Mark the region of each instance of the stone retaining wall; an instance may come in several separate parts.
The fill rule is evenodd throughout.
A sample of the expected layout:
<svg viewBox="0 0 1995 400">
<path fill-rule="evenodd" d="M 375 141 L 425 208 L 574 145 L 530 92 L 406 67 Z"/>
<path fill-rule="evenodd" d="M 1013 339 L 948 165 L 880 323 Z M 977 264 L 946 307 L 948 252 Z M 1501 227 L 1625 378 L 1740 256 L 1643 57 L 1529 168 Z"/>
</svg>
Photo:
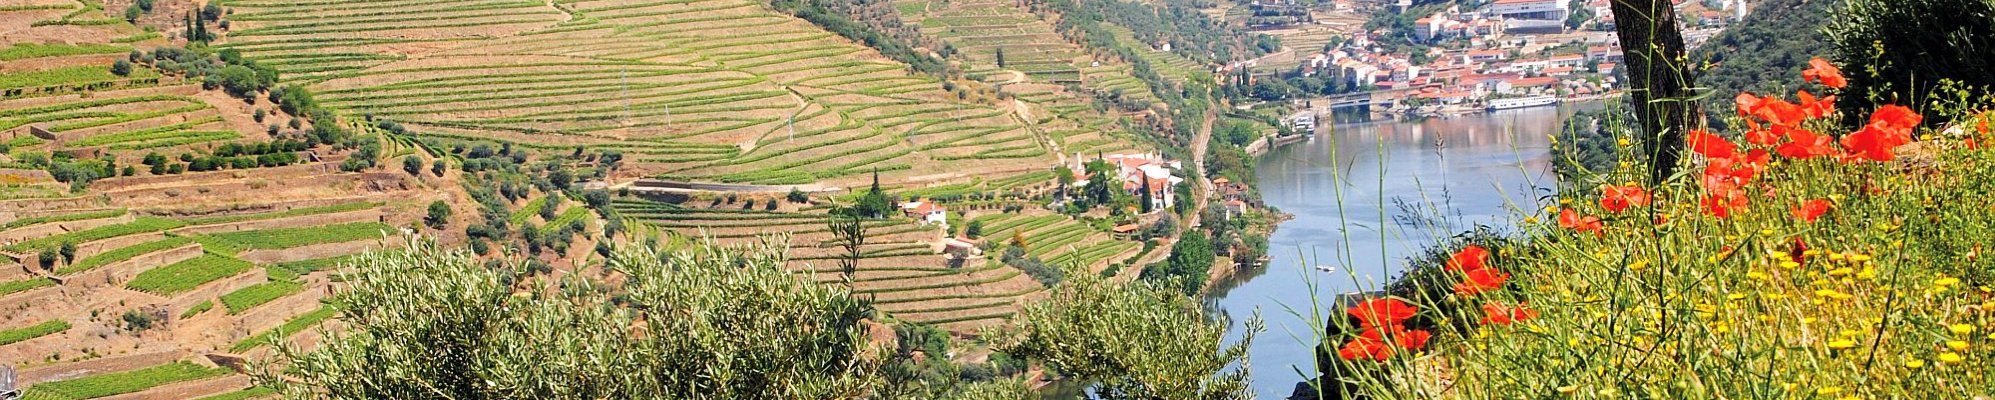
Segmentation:
<svg viewBox="0 0 1995 400">
<path fill-rule="evenodd" d="M 150 269 L 164 266 L 198 257 L 203 254 L 203 246 L 197 243 L 190 243 L 180 247 L 138 256 L 133 258 L 92 269 L 63 279 L 64 286 L 91 289 L 110 286 L 114 287 L 124 284 L 141 272 Z"/>
<path fill-rule="evenodd" d="M 27 240 L 43 238 L 63 233 L 90 229 L 103 226 L 131 222 L 136 218 L 130 213 L 115 217 L 72 221 L 47 223 L 32 225 L 3 232 L 0 232 L 0 243 L 13 243 Z"/>
<path fill-rule="evenodd" d="M 174 230 L 175 233 L 192 234 L 208 234 L 224 232 L 233 232 L 281 228 L 334 225 L 359 222 L 385 222 L 386 211 L 379 207 L 367 209 L 334 213 L 305 215 L 249 221 L 185 227 Z"/>
</svg>

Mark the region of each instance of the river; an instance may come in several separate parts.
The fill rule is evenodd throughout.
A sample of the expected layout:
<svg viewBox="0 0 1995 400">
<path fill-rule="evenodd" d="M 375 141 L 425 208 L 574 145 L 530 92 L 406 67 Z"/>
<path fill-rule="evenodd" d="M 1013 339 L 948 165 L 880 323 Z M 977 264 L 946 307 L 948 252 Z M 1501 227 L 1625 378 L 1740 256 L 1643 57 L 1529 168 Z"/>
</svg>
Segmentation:
<svg viewBox="0 0 1995 400">
<path fill-rule="evenodd" d="M 1518 204 L 1531 204 L 1554 184 L 1546 148 L 1562 119 L 1581 109 L 1600 108 L 1599 102 L 1545 107 L 1417 121 L 1385 121 L 1342 123 L 1320 127 L 1318 137 L 1272 150 L 1258 162 L 1258 188 L 1267 203 L 1294 217 L 1280 225 L 1269 241 L 1272 262 L 1221 283 L 1209 300 L 1212 311 L 1232 317 L 1234 327 L 1228 342 L 1238 341 L 1245 318 L 1258 310 L 1268 327 L 1250 347 L 1253 387 L 1259 399 L 1285 399 L 1302 378 L 1296 370 L 1315 375 L 1313 349 L 1316 339 L 1308 317 L 1312 300 L 1329 313 L 1338 294 L 1374 289 L 1403 270 L 1404 258 L 1436 240 L 1480 223 L 1502 226 Z M 1405 223 L 1407 216 L 1423 221 L 1445 221 L 1444 229 Z M 1316 265 L 1336 266 L 1336 272 L 1318 272 Z M 1402 204 L 1424 211 L 1408 214 Z"/>
</svg>

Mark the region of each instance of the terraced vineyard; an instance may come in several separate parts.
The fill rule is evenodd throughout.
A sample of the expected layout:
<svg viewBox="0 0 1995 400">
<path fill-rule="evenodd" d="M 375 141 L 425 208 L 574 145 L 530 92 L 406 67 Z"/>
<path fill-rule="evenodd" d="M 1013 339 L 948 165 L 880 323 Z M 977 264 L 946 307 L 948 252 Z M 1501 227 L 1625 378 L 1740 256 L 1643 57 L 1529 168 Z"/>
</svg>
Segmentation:
<svg viewBox="0 0 1995 400">
<path fill-rule="evenodd" d="M 902 0 L 896 2 L 908 22 L 921 27 L 924 33 L 944 40 L 962 52 L 967 59 L 966 75 L 1002 85 L 1018 83 L 1014 70 L 1035 82 L 1056 85 L 1076 84 L 1102 93 L 1116 93 L 1144 104 L 1156 102 L 1147 85 L 1132 76 L 1130 66 L 1111 60 L 1096 59 L 1079 46 L 1069 42 L 1055 30 L 1052 24 L 1021 7 L 1017 2 L 1002 0 L 937 1 L 933 0 Z M 1039 91 L 1027 88 L 1026 94 Z"/>
<path fill-rule="evenodd" d="M 3 225 L 0 237 L 29 237 L 0 249 L 0 253 L 23 263 L 0 270 L 0 304 L 21 311 L 0 317 L 0 363 L 19 366 L 30 360 L 54 361 L 81 358 L 76 362 L 43 363 L 24 370 L 28 399 L 82 399 L 127 394 L 148 398 L 237 393 L 248 389 L 247 379 L 228 370 L 210 367 L 204 359 L 155 364 L 180 357 L 159 355 L 253 350 L 272 340 L 291 336 L 330 317 L 319 301 L 331 280 L 323 271 L 339 257 L 278 262 L 253 262 L 248 259 L 282 259 L 328 252 L 349 253 L 369 248 L 344 243 L 371 242 L 398 231 L 379 221 L 384 202 L 358 201 L 261 209 L 237 204 L 236 211 L 183 216 L 160 216 L 169 210 L 120 209 L 39 212 Z M 37 248 L 72 247 L 77 251 L 74 261 L 50 261 L 47 268 L 27 268 Z M 166 332 L 153 335 L 99 335 L 126 330 Z M 88 352 L 111 358 L 88 361 Z M 149 327 L 134 328 L 141 321 Z"/>
<path fill-rule="evenodd" d="M 1016 4 L 990 0 L 959 1 L 913 13 L 925 30 L 967 50 L 969 72 L 1010 96 L 985 96 L 981 85 L 921 75 L 853 41 L 753 0 L 212 0 L 223 10 L 200 26 L 219 35 L 209 48 L 187 41 L 189 1 L 159 0 L 151 12 L 128 0 L 30 0 L 0 7 L 0 161 L 0 310 L 0 364 L 19 366 L 27 399 L 262 397 L 270 395 L 212 359 L 267 356 L 272 343 L 316 344 L 318 326 L 341 327 L 328 296 L 343 277 L 337 265 L 415 233 L 453 244 L 510 246 L 560 234 L 561 252 L 534 255 L 562 270 L 589 268 L 584 258 L 612 224 L 631 224 L 619 242 L 655 233 L 735 244 L 788 234 L 790 268 L 825 284 L 846 284 L 823 201 L 850 201 L 830 191 L 877 175 L 899 196 L 941 201 L 957 224 L 967 212 L 995 232 L 1018 233 L 1034 258 L 1104 269 L 1140 247 L 1073 219 L 1039 213 L 977 215 L 1001 209 L 1038 209 L 1065 154 L 1132 149 L 1136 142 L 1121 137 L 1129 110 L 1101 110 L 1066 83 L 1148 104 L 1151 92 L 1120 63 L 1098 61 Z M 896 318 L 970 334 L 1005 321 L 1045 286 L 1019 269 L 978 257 L 951 259 L 946 231 L 905 217 L 871 221 L 851 289 Z M 635 178 L 805 187 L 816 203 L 780 201 L 760 193 L 753 203 L 659 203 L 622 195 L 600 214 L 585 204 Z M 240 90 L 219 70 L 274 67 L 276 85 Z M 565 184 L 517 170 L 556 166 L 576 171 Z M 504 147 L 499 156 L 482 159 L 457 145 Z M 492 176 L 472 163 L 511 159 Z M 309 90 L 309 100 L 270 90 L 293 85 Z M 566 227 L 580 225 L 584 238 L 570 250 Z M 501 185 L 510 185 L 498 201 L 485 196 Z M 429 219 L 432 204 L 449 211 Z"/>
<path fill-rule="evenodd" d="M 904 218 L 864 222 L 868 227 L 868 239 L 853 282 L 855 292 L 874 298 L 879 308 L 902 319 L 933 324 L 968 334 L 1009 318 L 1021 296 L 1041 290 L 1040 285 L 1014 268 L 978 262 L 955 266 L 940 252 L 941 235 L 935 227 L 918 225 Z M 838 264 L 844 252 L 826 226 L 830 218 L 820 213 L 762 211 L 690 207 L 632 199 L 614 202 L 620 214 L 675 235 L 711 238 L 722 243 L 742 244 L 767 235 L 787 234 L 791 237 L 790 268 L 813 274 L 819 282 L 838 284 L 844 282 Z"/>
<path fill-rule="evenodd" d="M 1026 166 L 1049 167 L 1054 160 L 1036 133 L 1005 108 L 957 100 L 932 78 L 907 74 L 904 66 L 814 26 L 746 0 L 655 1 L 613 0 L 526 3 L 507 1 L 452 1 L 413 3 L 378 0 L 331 2 L 227 1 L 241 27 L 222 45 L 275 63 L 319 93 L 320 101 L 350 115 L 368 115 L 395 120 L 428 137 L 501 139 L 540 149 L 579 145 L 624 152 L 645 173 L 677 179 L 772 184 L 850 181 L 877 168 L 892 178 L 941 167 L 978 174 L 1014 173 Z M 757 35 L 736 34 L 752 28 Z"/>
</svg>

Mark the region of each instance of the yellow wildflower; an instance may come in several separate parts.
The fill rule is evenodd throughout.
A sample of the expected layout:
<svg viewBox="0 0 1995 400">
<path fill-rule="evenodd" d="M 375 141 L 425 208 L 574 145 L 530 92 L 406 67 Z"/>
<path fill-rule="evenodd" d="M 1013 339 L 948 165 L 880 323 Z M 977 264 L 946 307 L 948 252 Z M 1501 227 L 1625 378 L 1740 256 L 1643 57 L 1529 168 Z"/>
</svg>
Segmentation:
<svg viewBox="0 0 1995 400">
<path fill-rule="evenodd" d="M 1964 359 L 1960 354 L 1952 352 L 1945 352 L 1938 355 L 1938 360 L 1948 364 L 1958 364 L 1964 361 Z"/>
<path fill-rule="evenodd" d="M 1945 342 L 1947 347 L 1957 351 L 1964 351 L 1968 350 L 1970 346 L 1968 342 L 1965 341 L 1955 340 Z"/>
<path fill-rule="evenodd" d="M 1855 341 L 1848 339 L 1838 339 L 1828 343 L 1828 348 L 1839 350 L 1852 348 L 1856 345 Z"/>
<path fill-rule="evenodd" d="M 1949 331 L 1957 335 L 1967 335 L 1972 333 L 1975 329 L 1974 325 L 1962 323 L 1963 324 L 1953 324 L 1948 327 Z"/>
</svg>

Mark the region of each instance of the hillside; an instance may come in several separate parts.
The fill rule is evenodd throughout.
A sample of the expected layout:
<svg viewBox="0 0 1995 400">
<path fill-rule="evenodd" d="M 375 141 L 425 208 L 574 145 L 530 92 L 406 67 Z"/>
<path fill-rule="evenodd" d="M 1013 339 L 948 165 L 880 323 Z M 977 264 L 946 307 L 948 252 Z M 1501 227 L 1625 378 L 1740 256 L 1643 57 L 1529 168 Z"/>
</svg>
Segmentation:
<svg viewBox="0 0 1995 400">
<path fill-rule="evenodd" d="M 1827 37 L 1818 27 L 1826 26 L 1835 1 L 1821 0 L 1768 0 L 1756 6 L 1744 20 L 1727 28 L 1691 52 L 1691 59 L 1710 67 L 1698 76 L 1697 84 L 1710 90 L 1704 102 L 1709 115 L 1723 116 L 1732 114 L 1732 99 L 1743 91 L 1758 93 L 1790 93 L 1801 87 L 1800 72 L 1812 57 L 1832 52 Z"/>
<path fill-rule="evenodd" d="M 811 22 L 755 1 L 309 1 L 35 0 L 0 7 L 0 174 L 6 177 L 0 208 L 0 305 L 24 310 L 0 318 L 0 365 L 17 366 L 32 398 L 263 396 L 229 367 L 271 355 L 274 343 L 316 347 L 319 327 L 342 328 L 331 294 L 345 285 L 353 255 L 398 247 L 419 236 L 467 248 L 487 263 L 509 260 L 545 282 L 609 273 L 601 260 L 614 247 L 710 241 L 732 247 L 785 237 L 782 267 L 822 286 L 847 286 L 840 262 L 856 261 L 847 289 L 871 300 L 882 320 L 972 339 L 1047 295 L 1064 265 L 1095 275 L 1133 277 L 1159 254 L 1151 234 L 1116 234 L 1112 228 L 1146 221 L 1131 198 L 1054 211 L 1043 206 L 1067 192 L 1053 168 L 1108 153 L 1143 153 L 1149 146 L 1132 135 L 1150 107 L 1152 89 L 1130 76 L 1130 67 L 1064 40 L 1043 17 L 1009 3 L 948 3 L 910 18 L 940 42 L 1006 37 L 1004 46 L 961 46 L 967 81 L 916 70 Z M 866 244 L 847 250 L 830 228 L 841 208 L 873 198 L 859 187 L 870 180 L 895 200 L 926 200 L 947 214 L 947 229 L 894 208 L 866 222 Z M 1167 52 L 1146 53 L 1180 80 L 1204 68 Z M 1016 22 L 999 28 L 951 22 L 1003 12 Z M 668 186 L 682 183 L 759 185 L 735 191 L 678 190 Z M 1098 108 L 1094 96 L 1107 92 L 1131 105 L 1123 111 Z"/>
</svg>

